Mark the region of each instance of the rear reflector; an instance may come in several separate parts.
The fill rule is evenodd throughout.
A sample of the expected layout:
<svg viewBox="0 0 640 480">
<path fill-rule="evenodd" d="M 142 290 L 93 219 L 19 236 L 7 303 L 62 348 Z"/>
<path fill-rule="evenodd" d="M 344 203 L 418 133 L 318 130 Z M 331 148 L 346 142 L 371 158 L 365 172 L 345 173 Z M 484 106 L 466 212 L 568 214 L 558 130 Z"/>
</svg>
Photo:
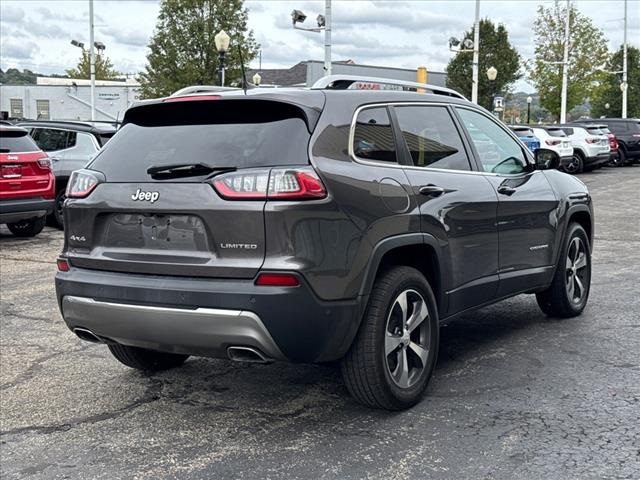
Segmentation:
<svg viewBox="0 0 640 480">
<path fill-rule="evenodd" d="M 262 273 L 258 275 L 254 285 L 263 286 L 273 286 L 290 287 L 294 287 L 299 285 L 299 281 L 297 277 L 293 274 L 281 273 Z"/>
<path fill-rule="evenodd" d="M 64 272 L 68 272 L 70 270 L 70 266 L 67 260 L 62 258 L 58 258 L 57 261 L 57 265 L 58 271 Z"/>
<path fill-rule="evenodd" d="M 276 168 L 269 170 L 265 169 L 255 170 L 245 170 L 216 176 L 212 183 L 215 189 L 221 197 L 230 200 L 261 200 L 265 199 L 284 200 L 303 200 L 318 199 L 326 197 L 326 190 L 316 172 L 309 167 L 288 169 Z"/>
</svg>

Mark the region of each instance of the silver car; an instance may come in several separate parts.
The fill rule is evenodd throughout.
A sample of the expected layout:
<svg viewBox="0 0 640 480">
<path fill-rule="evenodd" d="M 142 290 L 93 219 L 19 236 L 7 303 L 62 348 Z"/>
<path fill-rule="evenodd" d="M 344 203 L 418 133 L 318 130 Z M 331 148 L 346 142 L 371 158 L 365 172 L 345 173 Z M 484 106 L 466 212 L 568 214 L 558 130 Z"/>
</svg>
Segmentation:
<svg viewBox="0 0 640 480">
<path fill-rule="evenodd" d="M 63 229 L 62 205 L 65 199 L 65 189 L 72 172 L 84 168 L 100 149 L 113 135 L 117 128 L 117 124 L 109 122 L 43 121 L 22 121 L 18 125 L 28 130 L 32 138 L 41 149 L 48 154 L 52 162 L 53 170 L 56 180 L 56 207 L 48 219 L 48 224 Z"/>
</svg>

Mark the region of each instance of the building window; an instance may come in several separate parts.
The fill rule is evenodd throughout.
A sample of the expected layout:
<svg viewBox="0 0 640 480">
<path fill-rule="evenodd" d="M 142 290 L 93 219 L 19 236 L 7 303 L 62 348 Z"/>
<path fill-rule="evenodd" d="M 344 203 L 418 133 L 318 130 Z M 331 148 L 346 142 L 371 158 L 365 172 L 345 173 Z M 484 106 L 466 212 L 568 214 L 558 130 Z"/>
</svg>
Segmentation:
<svg viewBox="0 0 640 480">
<path fill-rule="evenodd" d="M 18 98 L 11 98 L 10 101 L 10 117 L 13 118 L 24 118 L 23 113 L 23 100 Z"/>
<path fill-rule="evenodd" d="M 50 120 L 50 104 L 49 100 L 36 100 L 36 104 L 37 118 L 39 120 Z"/>
</svg>

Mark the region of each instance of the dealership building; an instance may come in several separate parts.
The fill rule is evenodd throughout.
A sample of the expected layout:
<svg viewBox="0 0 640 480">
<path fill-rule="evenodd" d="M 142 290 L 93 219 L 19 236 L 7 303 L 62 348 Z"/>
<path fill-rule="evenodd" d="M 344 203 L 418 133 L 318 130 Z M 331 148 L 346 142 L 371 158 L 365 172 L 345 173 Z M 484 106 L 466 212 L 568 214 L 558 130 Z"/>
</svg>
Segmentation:
<svg viewBox="0 0 640 480">
<path fill-rule="evenodd" d="M 87 120 L 91 119 L 90 80 L 46 77 L 38 77 L 36 85 L 0 85 L 0 109 L 6 117 L 14 119 L 68 120 Z M 105 121 L 121 120 L 126 110 L 139 99 L 140 85 L 134 78 L 128 78 L 121 81 L 96 81 L 95 92 L 95 119 Z M 246 74 L 250 82 L 256 72 L 261 75 L 261 87 L 299 87 L 310 86 L 325 75 L 324 62 L 310 60 L 301 62 L 289 68 L 275 69 L 249 69 Z M 407 81 L 416 81 L 417 75 L 416 69 L 397 68 L 356 64 L 350 60 L 332 62 L 332 74 L 337 74 L 384 78 Z M 427 82 L 437 86 L 446 86 L 446 74 L 442 72 L 429 72 Z"/>
<path fill-rule="evenodd" d="M 7 117 L 18 119 L 22 118 L 48 120 L 87 120 L 91 118 L 91 90 L 89 80 L 45 77 L 38 77 L 36 85 L 0 85 L 0 111 L 7 112 Z M 127 108 L 139 98 L 139 83 L 131 78 L 123 81 L 96 81 L 95 92 L 95 119 L 109 121 L 121 119 Z"/>
</svg>

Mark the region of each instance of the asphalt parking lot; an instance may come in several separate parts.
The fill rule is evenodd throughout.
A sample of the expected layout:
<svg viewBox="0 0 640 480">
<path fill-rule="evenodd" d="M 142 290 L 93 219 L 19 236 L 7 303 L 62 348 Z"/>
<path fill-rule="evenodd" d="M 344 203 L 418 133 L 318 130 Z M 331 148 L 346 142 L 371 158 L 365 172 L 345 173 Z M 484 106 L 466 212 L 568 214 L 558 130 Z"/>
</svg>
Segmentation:
<svg viewBox="0 0 640 480">
<path fill-rule="evenodd" d="M 126 478 L 147 479 L 307 478 L 579 479 L 640 479 L 640 223 L 640 166 L 615 169 L 607 168 L 581 175 L 595 199 L 596 232 L 593 281 L 589 305 L 581 317 L 561 321 L 548 319 L 539 311 L 533 296 L 521 296 L 485 309 L 442 327 L 440 356 L 428 394 L 418 406 L 404 413 L 373 411 L 360 406 L 349 397 L 337 370 L 328 366 L 275 364 L 248 365 L 194 357 L 180 369 L 147 376 L 116 363 L 104 346 L 81 342 L 63 325 L 54 296 L 55 259 L 62 246 L 62 233 L 50 228 L 34 239 L 15 239 L 3 226 L 0 232 L 0 252 L 2 315 L 0 327 L 0 476 L 4 478 Z"/>
</svg>

